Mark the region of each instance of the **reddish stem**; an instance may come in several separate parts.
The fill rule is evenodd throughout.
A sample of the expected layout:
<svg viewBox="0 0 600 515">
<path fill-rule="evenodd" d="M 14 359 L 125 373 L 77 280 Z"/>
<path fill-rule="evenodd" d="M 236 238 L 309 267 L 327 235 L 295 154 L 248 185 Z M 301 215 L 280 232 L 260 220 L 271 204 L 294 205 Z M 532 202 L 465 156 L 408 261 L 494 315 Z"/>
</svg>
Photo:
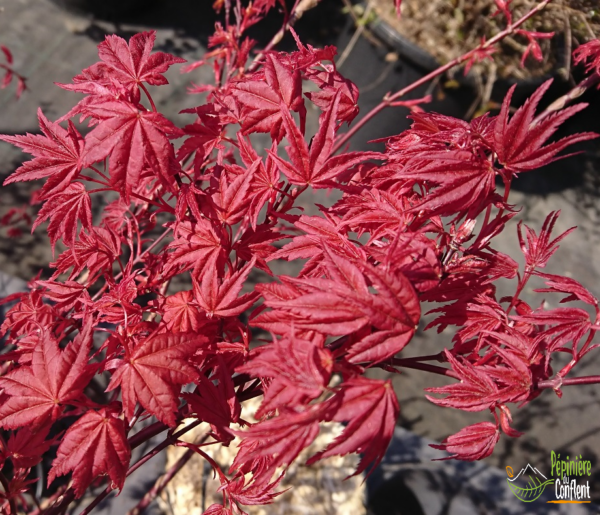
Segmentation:
<svg viewBox="0 0 600 515">
<path fill-rule="evenodd" d="M 157 202 L 151 199 L 133 192 L 131 192 L 130 195 L 142 201 L 153 205 L 161 209 L 163 209 L 172 214 L 175 214 L 175 210 L 159 198 L 160 202 Z"/>
<path fill-rule="evenodd" d="M 107 176 L 96 167 L 92 166 L 89 167 L 89 168 L 101 176 L 105 179 L 107 183 L 110 183 L 110 180 L 108 176 Z"/>
<path fill-rule="evenodd" d="M 393 366 L 397 366 L 402 368 L 406 368 L 424 371 L 457 379 L 460 377 L 452 370 L 442 367 L 431 365 L 408 359 L 402 359 L 392 358 L 390 361 Z"/>
<path fill-rule="evenodd" d="M 134 260 L 132 264 L 134 265 L 138 263 L 142 260 L 144 256 L 150 252 L 168 235 L 172 228 L 168 228 L 144 251 Z M 93 301 L 97 300 L 104 292 L 108 286 L 107 282 L 92 298 Z M 116 280 L 120 279 L 123 275 L 121 271 L 113 278 Z"/>
<path fill-rule="evenodd" d="M 284 15 L 284 21 L 282 26 L 263 50 L 258 53 L 249 67 L 246 73 L 253 73 L 260 65 L 262 59 L 266 53 L 279 43 L 287 31 L 293 24 L 295 21 L 294 17 L 295 15 L 295 11 L 300 1 L 301 0 L 296 0 L 291 11 L 291 15 L 286 11 Z"/>
<path fill-rule="evenodd" d="M 188 449 L 166 473 L 158 479 L 152 489 L 147 492 L 137 505 L 137 506 L 128 512 L 128 515 L 141 515 L 156 497 L 160 495 L 163 490 L 173 478 L 191 458 L 195 453 L 194 449 Z M 208 433 L 202 437 L 199 443 L 201 444 L 205 442 L 209 435 Z"/>
<path fill-rule="evenodd" d="M 506 37 L 514 33 L 516 29 L 526 22 L 530 18 L 548 4 L 551 0 L 542 0 L 538 5 L 514 23 L 488 40 L 482 43 L 470 51 L 440 67 L 408 86 L 391 95 L 389 93 L 385 95 L 381 103 L 371 110 L 337 141 L 333 149 L 332 153 L 339 151 L 357 131 L 381 111 L 387 107 L 391 106 L 393 102 L 453 68 L 463 63 L 469 59 L 477 52 L 491 47 Z"/>
<path fill-rule="evenodd" d="M 150 94 L 146 88 L 143 83 L 140 82 L 139 85 L 142 90 L 143 90 L 150 103 L 152 111 L 155 112 L 157 112 L 157 110 L 152 98 Z"/>
<path fill-rule="evenodd" d="M 172 479 L 195 454 L 194 449 L 188 449 L 180 458 L 169 470 L 166 474 L 162 475 L 156 482 L 154 486 L 148 491 L 136 506 L 136 507 L 129 511 L 127 515 L 141 515 L 157 496 L 161 494 L 163 490 Z"/>
<path fill-rule="evenodd" d="M 600 375 L 593 376 L 586 376 L 571 378 L 566 378 L 566 379 L 558 377 L 554 379 L 545 380 L 538 382 L 534 387 L 539 390 L 552 388 L 553 389 L 561 388 L 563 386 L 577 385 L 596 384 L 600 383 Z"/>
<path fill-rule="evenodd" d="M 17 515 L 17 509 L 14 498 L 10 495 L 10 486 L 9 482 L 2 472 L 0 472 L 0 482 L 4 489 L 9 506 L 10 512 L 6 515 Z"/>
<path fill-rule="evenodd" d="M 126 476 L 130 475 L 138 469 L 148 461 L 170 445 L 176 442 L 179 438 L 202 422 L 201 420 L 196 420 L 167 438 L 147 453 L 137 462 L 128 469 Z M 70 488 L 65 494 L 63 498 L 59 504 L 49 509 L 45 515 L 58 515 L 74 500 L 75 494 L 74 489 Z M 106 489 L 97 496 L 79 515 L 87 515 L 114 490 L 109 484 Z M 148 436 L 145 440 L 140 441 L 138 445 L 152 437 Z"/>
</svg>

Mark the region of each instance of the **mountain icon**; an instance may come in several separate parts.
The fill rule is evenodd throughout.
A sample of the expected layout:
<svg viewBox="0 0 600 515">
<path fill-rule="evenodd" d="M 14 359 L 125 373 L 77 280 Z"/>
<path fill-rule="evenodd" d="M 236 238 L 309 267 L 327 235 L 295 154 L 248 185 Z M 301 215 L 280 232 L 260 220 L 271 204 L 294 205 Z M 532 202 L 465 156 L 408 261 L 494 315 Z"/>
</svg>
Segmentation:
<svg viewBox="0 0 600 515">
<path fill-rule="evenodd" d="M 507 471 L 510 477 L 506 479 L 511 490 L 518 499 L 524 502 L 531 502 L 537 500 L 542 494 L 547 486 L 553 483 L 553 480 L 549 480 L 535 467 L 528 463 L 513 479 L 512 474 L 512 468 L 507 467 Z"/>
</svg>

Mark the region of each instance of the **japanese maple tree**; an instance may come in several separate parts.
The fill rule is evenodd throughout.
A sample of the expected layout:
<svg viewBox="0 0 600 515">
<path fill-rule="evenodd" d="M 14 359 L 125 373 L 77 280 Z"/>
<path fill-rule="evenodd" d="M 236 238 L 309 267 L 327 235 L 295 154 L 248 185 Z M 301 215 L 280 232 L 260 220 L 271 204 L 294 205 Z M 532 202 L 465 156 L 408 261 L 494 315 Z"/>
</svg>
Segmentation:
<svg viewBox="0 0 600 515">
<path fill-rule="evenodd" d="M 297 1 L 291 11 L 275 0 L 260 0 L 232 9 L 228 1 L 214 4 L 225 11 L 225 24 L 218 23 L 204 60 L 187 66 L 188 72 L 210 62 L 216 83 L 195 88 L 209 94 L 203 104 L 186 112 L 195 121 L 179 126 L 158 112 L 147 86 L 168 86 L 164 73 L 183 59 L 153 50 L 155 32 L 136 33 L 129 41 L 110 35 L 99 46 L 100 60 L 60 87 L 83 96 L 68 114 L 53 122 L 39 110 L 40 134 L 0 137 L 33 156 L 4 182 L 45 180 L 35 199 L 41 204 L 33 229 L 46 222 L 50 243 L 57 252 L 53 276 L 31 280 L 28 291 L 1 301 L 13 302 L 0 329 L 6 339 L 0 359 L 1 494 L 4 512 L 62 513 L 91 486 L 108 477 L 105 491 L 83 511 L 88 514 L 112 489 L 122 489 L 127 476 L 168 445 L 187 445 L 178 438 L 204 420 L 212 428 L 201 445 L 190 446 L 208 461 L 220 481 L 223 503 L 209 506 L 206 514 L 243 514 L 243 505 L 273 503 L 284 471 L 316 437 L 323 423 L 344 422 L 343 433 L 308 461 L 352 453 L 363 454 L 356 473 L 371 471 L 385 455 L 400 409 L 391 381 L 367 378 L 364 373 L 375 366 L 392 372 L 406 367 L 449 377 L 449 385 L 428 389 L 427 399 L 439 406 L 488 413 L 487 419 L 465 428 L 438 445 L 457 459 L 478 460 L 491 454 L 502 433 L 515 438 L 521 434 L 511 427 L 511 406 L 528 404 L 545 388 L 600 382 L 600 377 L 571 377 L 572 368 L 591 350 L 600 319 L 597 297 L 574 279 L 542 272 L 566 234 L 552 233 L 559 213 L 551 212 L 540 230 L 517 226 L 525 267 L 493 245 L 517 211 L 508 201 L 513 178 L 564 157 L 564 150 L 597 134 L 580 132 L 558 140 L 551 138 L 563 122 L 586 106 L 567 96 L 540 113 L 537 107 L 551 82 L 544 83 L 523 106 L 511 112 L 512 87 L 498 112 L 466 121 L 423 111 L 418 102 L 399 100 L 417 86 L 462 63 L 467 68 L 508 34 L 526 34 L 537 58 L 535 39 L 546 36 L 525 31 L 523 24 L 550 0 L 545 0 L 518 21 L 511 18 L 509 2 L 496 2 L 508 21 L 505 31 L 405 89 L 388 96 L 356 124 L 358 88 L 336 70 L 334 47 L 317 48 L 301 43 L 291 26 L 309 4 Z M 385 151 L 346 152 L 344 143 L 385 106 L 411 107 L 412 128 L 386 139 Z M 402 358 L 421 320 L 423 302 L 436 302 L 435 319 L 428 327 L 456 327 L 453 343 L 434 356 Z M 273 48 L 281 35 L 250 60 L 254 43 L 244 32 L 277 6 L 285 12 L 284 27 L 296 37 L 297 51 L 279 52 Z M 72 474 L 43 504 L 33 508 L 23 494 L 31 488 L 30 470 L 52 451 L 54 457 L 46 482 Z M 296 208 L 299 195 L 309 189 L 336 189 L 342 198 L 318 216 L 302 215 Z M 550 309 L 530 307 L 520 296 L 533 275 L 546 281 L 541 293 L 562 295 L 569 306 Z M 237 434 L 243 441 L 229 470 L 221 470 L 203 449 L 216 443 L 228 444 Z M 596 40 L 575 53 L 593 78 L 598 74 L 599 48 Z M 130 463 L 132 449 L 168 428 L 168 438 L 136 463 Z M 298 276 L 273 275 L 269 262 L 304 260 Z M 241 404 L 259 395 L 263 399 L 252 425 L 241 418 Z M 307 101 L 321 110 L 316 134 L 306 131 Z M 511 297 L 497 298 L 495 282 L 509 278 L 517 284 Z M 91 209 L 108 191 L 113 199 L 96 220 Z M 255 146 L 254 133 L 267 133 L 272 143 L 266 150 Z M 570 355 L 569 364 L 557 371 L 552 367 L 556 352 Z M 270 332 L 270 340 L 252 342 L 252 328 Z M 258 269 L 273 279 L 257 285 L 252 273 Z M 170 289 L 174 278 L 188 286 L 180 292 Z M 77 119 L 92 127 L 84 136 L 78 130 Z M 139 430 L 140 423 L 150 416 L 155 421 Z"/>
</svg>

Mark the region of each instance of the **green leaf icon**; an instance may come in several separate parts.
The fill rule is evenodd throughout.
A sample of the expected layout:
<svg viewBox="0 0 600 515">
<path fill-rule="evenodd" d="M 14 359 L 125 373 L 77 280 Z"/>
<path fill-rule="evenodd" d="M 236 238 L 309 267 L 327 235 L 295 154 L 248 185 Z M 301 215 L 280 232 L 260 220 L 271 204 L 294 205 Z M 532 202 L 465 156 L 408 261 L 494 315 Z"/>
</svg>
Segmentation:
<svg viewBox="0 0 600 515">
<path fill-rule="evenodd" d="M 549 479 L 542 483 L 538 477 L 530 475 L 528 484 L 524 487 L 520 487 L 511 482 L 507 478 L 508 485 L 516 497 L 523 502 L 531 502 L 537 500 L 542 494 L 547 486 L 553 483 L 555 480 Z"/>
</svg>

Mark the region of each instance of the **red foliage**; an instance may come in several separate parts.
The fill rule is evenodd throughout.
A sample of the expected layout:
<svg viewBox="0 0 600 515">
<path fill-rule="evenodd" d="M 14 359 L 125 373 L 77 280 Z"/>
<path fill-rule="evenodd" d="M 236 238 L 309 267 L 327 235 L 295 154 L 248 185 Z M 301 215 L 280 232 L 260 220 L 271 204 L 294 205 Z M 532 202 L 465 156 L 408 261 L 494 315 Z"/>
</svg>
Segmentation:
<svg viewBox="0 0 600 515">
<path fill-rule="evenodd" d="M 597 299 L 576 280 L 540 272 L 570 230 L 551 240 L 558 213 L 550 213 L 538 234 L 531 228 L 517 232 L 526 264 L 521 274 L 515 260 L 493 248 L 494 240 L 515 214 L 506 199 L 514 176 L 553 162 L 568 146 L 597 136 L 588 132 L 550 141 L 558 126 L 585 106 L 578 104 L 535 119 L 536 110 L 548 82 L 510 116 L 511 89 L 497 116 L 486 115 L 468 122 L 435 113 L 414 112 L 412 129 L 387 139 L 385 152 L 336 152 L 342 125 L 356 117 L 358 89 L 335 70 L 333 47 L 320 50 L 299 43 L 296 53 L 268 51 L 255 64 L 245 67 L 252 41 L 243 38 L 243 31 L 260 20 L 277 2 L 266 0 L 236 10 L 237 24 L 218 25 L 209 54 L 217 80 L 204 104 L 189 111 L 197 120 L 181 129 L 158 112 L 145 85 L 166 85 L 164 72 L 182 59 L 152 50 L 155 34 L 148 31 L 126 40 L 112 35 L 99 45 L 100 61 L 80 73 L 65 89 L 86 95 L 63 120 L 79 115 L 95 127 L 83 138 L 69 119 L 67 129 L 38 112 L 42 135 L 0 136 L 34 156 L 4 182 L 46 179 L 37 199 L 42 205 L 34 227 L 47 221 L 51 246 L 60 241 L 66 247 L 51 266 L 57 269 L 51 278 L 36 279 L 8 312 L 0 330 L 12 348 L 2 356 L 0 427 L 12 431 L 7 444 L 0 440 L 1 462 L 12 461 L 10 503 L 28 487 L 27 474 L 51 447 L 58 446 L 48 480 L 71 473 L 73 482 L 61 504 L 82 496 L 98 476 L 109 476 L 111 488 L 122 488 L 130 466 L 131 448 L 149 437 L 145 430 L 127 438 L 138 422 L 153 415 L 158 421 L 152 429 L 171 428 L 168 443 L 177 443 L 173 428 L 190 417 L 210 423 L 209 444 L 243 438 L 237 456 L 226 475 L 198 446 L 190 446 L 208 460 L 221 481 L 224 504 L 210 506 L 206 513 L 241 514 L 240 504 L 270 504 L 278 494 L 280 467 L 288 467 L 315 439 L 323 423 L 346 423 L 341 435 L 308 461 L 356 452 L 363 455 L 356 474 L 378 466 L 392 438 L 399 408 L 391 382 L 365 378 L 366 369 L 422 368 L 459 381 L 428 391 L 445 397 L 428 397 L 434 404 L 469 411 L 491 411 L 496 421 L 466 427 L 440 445 L 458 459 L 473 460 L 490 455 L 502 431 L 513 438 L 509 404 L 527 404 L 539 394 L 538 384 L 549 384 L 555 352 L 569 352 L 572 361 L 555 376 L 560 381 L 591 348 L 600 313 Z M 457 327 L 454 345 L 433 358 L 448 364 L 442 368 L 395 356 L 410 343 L 421 319 L 421 302 L 437 302 L 439 317 L 430 325 Z M 533 274 L 547 280 L 541 292 L 566 294 L 562 302 L 582 301 L 595 308 L 595 318 L 579 307 L 534 310 L 518 297 Z M 332 208 L 319 207 L 321 216 L 300 215 L 293 209 L 300 194 L 309 188 L 335 188 L 343 194 Z M 259 285 L 258 278 L 275 275 L 269 263 L 279 259 L 307 260 L 296 278 L 281 274 Z M 256 422 L 242 431 L 241 402 L 263 395 Z M 91 215 L 100 194 L 109 189 L 117 195 L 98 224 Z M 317 134 L 305 134 L 306 101 L 321 111 Z M 494 282 L 517 278 L 514 296 L 497 300 Z M 269 330 L 273 339 L 250 350 L 251 327 Z M 262 154 L 248 135 L 268 132 L 272 141 Z M 504 197 L 495 190 L 498 176 L 505 182 Z M 278 154 L 278 145 L 285 137 L 287 158 Z M 497 1 L 498 9 L 508 17 L 508 2 Z M 71 422 L 65 432 L 57 432 L 58 424 Z M 533 54 L 538 35 L 529 33 Z M 185 281 L 187 290 L 170 290 Z M 171 140 L 184 137 L 175 150 Z M 313 91 L 302 94 L 308 81 Z"/>
</svg>

